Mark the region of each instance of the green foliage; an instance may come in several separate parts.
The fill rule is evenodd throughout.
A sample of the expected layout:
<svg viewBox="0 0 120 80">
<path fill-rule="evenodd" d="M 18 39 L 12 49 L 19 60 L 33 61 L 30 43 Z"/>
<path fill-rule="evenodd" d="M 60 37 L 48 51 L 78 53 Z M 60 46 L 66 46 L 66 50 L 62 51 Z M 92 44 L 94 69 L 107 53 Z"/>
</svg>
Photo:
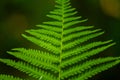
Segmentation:
<svg viewBox="0 0 120 80">
<path fill-rule="evenodd" d="M 87 19 L 83 20 L 81 20 L 81 16 L 75 16 L 77 13 L 74 8 L 71 7 L 70 0 L 56 0 L 56 6 L 55 10 L 51 11 L 49 15 L 46 16 L 53 19 L 52 20 L 47 22 L 43 22 L 43 24 L 39 25 L 37 25 L 38 29 L 25 30 L 27 34 L 22 34 L 22 36 L 31 42 L 45 49 L 45 51 L 37 50 L 33 49 L 17 48 L 11 50 L 13 51 L 9 51 L 8 54 L 12 55 L 20 59 L 21 60 L 17 61 L 9 59 L 0 59 L 0 61 L 21 71 L 24 72 L 35 79 L 36 80 L 40 79 L 43 80 L 86 80 L 91 77 L 99 73 L 120 63 L 119 57 L 111 57 L 91 59 L 92 56 L 96 55 L 114 45 L 116 44 L 111 40 L 105 41 L 103 41 L 91 42 L 90 39 L 93 39 L 103 34 L 104 32 L 99 29 L 93 29 L 93 26 L 78 26 L 75 24 L 79 24 L 83 22 L 87 21 Z M 14 78 L 13 77 L 13 76 L 2 75 L 1 73 L 0 78 L 0 79 L 5 80 L 22 80 L 24 79 Z"/>
<path fill-rule="evenodd" d="M 1 80 L 24 80 L 19 78 L 14 77 L 11 75 L 7 75 L 1 74 L 0 77 Z"/>
</svg>

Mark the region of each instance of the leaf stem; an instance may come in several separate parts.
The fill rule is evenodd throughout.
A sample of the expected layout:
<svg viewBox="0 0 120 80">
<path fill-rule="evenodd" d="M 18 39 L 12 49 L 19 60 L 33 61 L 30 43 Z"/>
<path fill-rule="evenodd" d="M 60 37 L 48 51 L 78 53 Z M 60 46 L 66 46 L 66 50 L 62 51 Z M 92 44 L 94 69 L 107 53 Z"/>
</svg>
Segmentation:
<svg viewBox="0 0 120 80">
<path fill-rule="evenodd" d="M 62 52 L 63 48 L 63 37 L 64 25 L 64 1 L 62 0 L 62 26 L 61 39 L 61 44 L 60 55 L 60 59 L 59 72 L 59 80 L 61 79 L 61 75 L 62 71 L 61 73 L 61 67 L 62 57 L 61 57 L 63 50 Z"/>
</svg>

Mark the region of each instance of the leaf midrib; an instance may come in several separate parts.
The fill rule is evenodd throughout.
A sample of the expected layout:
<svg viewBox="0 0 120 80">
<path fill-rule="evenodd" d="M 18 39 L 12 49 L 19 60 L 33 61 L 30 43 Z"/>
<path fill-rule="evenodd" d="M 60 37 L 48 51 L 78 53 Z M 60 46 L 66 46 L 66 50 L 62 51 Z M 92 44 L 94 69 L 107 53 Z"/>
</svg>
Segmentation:
<svg viewBox="0 0 120 80">
<path fill-rule="evenodd" d="M 64 2 L 62 0 L 62 10 L 61 8 L 62 12 L 62 24 L 61 28 L 62 26 L 61 39 L 61 44 L 60 49 L 61 47 L 60 52 L 60 59 L 59 72 L 59 79 L 58 80 L 62 79 L 61 78 L 61 68 L 62 58 L 61 54 L 62 56 L 63 44 L 63 37 L 64 25 Z"/>
</svg>

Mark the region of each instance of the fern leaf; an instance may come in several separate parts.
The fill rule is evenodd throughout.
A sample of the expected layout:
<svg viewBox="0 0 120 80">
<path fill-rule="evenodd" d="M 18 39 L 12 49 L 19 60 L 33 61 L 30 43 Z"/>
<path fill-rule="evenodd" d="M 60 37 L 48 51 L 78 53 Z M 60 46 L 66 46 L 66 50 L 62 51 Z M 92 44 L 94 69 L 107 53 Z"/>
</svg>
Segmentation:
<svg viewBox="0 0 120 80">
<path fill-rule="evenodd" d="M 44 24 L 48 24 L 48 25 L 61 27 L 62 22 L 56 21 L 51 21 L 47 22 L 44 22 Z"/>
<path fill-rule="evenodd" d="M 76 38 L 86 35 L 90 34 L 95 33 L 101 30 L 102 29 L 95 29 L 97 30 L 89 31 L 91 30 L 83 31 L 76 33 L 71 34 L 66 37 L 63 38 L 63 42 L 65 42 L 73 39 Z"/>
<path fill-rule="evenodd" d="M 49 31 L 55 31 L 53 32 L 52 33 L 53 36 L 54 32 L 60 32 L 62 31 L 62 29 L 57 27 L 56 27 L 45 25 L 36 25 L 36 26 L 47 30 L 48 31 L 43 30 L 45 31 L 42 30 L 38 32 L 42 32 L 41 31 L 44 33 Z M 50 33 L 51 32 L 49 32 L 49 33 Z M 55 34 L 56 34 L 57 33 L 55 33 Z M 59 36 L 58 35 L 58 37 L 59 37 Z"/>
<path fill-rule="evenodd" d="M 63 16 L 65 17 L 68 17 L 76 15 L 78 12 L 76 10 L 75 12 L 67 13 Z"/>
<path fill-rule="evenodd" d="M 81 31 L 93 28 L 93 26 L 82 26 L 78 27 L 72 28 L 65 30 L 64 29 L 63 35 L 66 35 L 74 32 Z"/>
<path fill-rule="evenodd" d="M 59 15 L 61 15 L 60 11 L 50 11 L 50 14 Z"/>
<path fill-rule="evenodd" d="M 73 80 L 88 80 L 88 78 L 90 78 L 95 75 L 110 68 L 120 63 L 120 60 L 116 60 L 118 61 L 115 61 L 101 65 L 95 68 L 91 69 L 88 71 L 84 73 L 78 77 L 76 78 L 71 79 Z"/>
<path fill-rule="evenodd" d="M 0 59 L 0 61 L 21 71 L 36 79 L 38 79 L 42 77 L 42 80 L 86 80 L 90 77 L 97 74 L 102 71 L 107 70 L 107 69 L 120 63 L 120 57 L 108 57 L 104 58 L 88 59 L 94 56 L 116 44 L 111 40 L 103 41 L 99 41 L 89 42 L 89 40 L 93 39 L 103 34 L 104 32 L 99 29 L 93 29 L 93 26 L 76 26 L 79 24 L 87 21 L 87 19 L 83 20 L 81 20 L 82 16 L 76 16 L 77 12 L 76 9 L 71 6 L 70 0 L 55 0 L 56 4 L 55 9 L 46 16 L 52 20 L 41 23 L 43 24 L 36 25 L 37 29 L 26 30 L 26 34 L 22 34 L 22 36 L 31 42 L 45 49 L 45 51 L 32 49 L 20 48 L 15 48 L 7 53 L 19 59 L 20 60 L 16 61 L 11 59 Z M 21 80 L 21 79 L 10 76 L 4 75 L 0 75 L 0 79 L 5 78 L 5 79 L 9 78 L 13 80 Z"/>
<path fill-rule="evenodd" d="M 65 8 L 65 10 L 73 8 L 72 7 L 70 4 L 72 3 L 68 3 L 68 5 L 64 6 Z"/>
<path fill-rule="evenodd" d="M 68 22 L 78 20 L 82 17 L 81 16 L 79 17 L 75 17 L 65 18 L 64 22 Z"/>
<path fill-rule="evenodd" d="M 57 39 L 53 37 L 48 36 L 44 34 L 41 34 L 35 31 L 34 32 L 32 31 L 26 31 L 26 32 L 35 37 L 41 40 L 46 41 L 50 43 L 51 43 L 56 46 L 60 46 L 60 41 Z M 49 32 L 48 31 L 48 33 L 49 33 Z M 54 33 L 54 35 L 55 35 L 55 34 Z"/>
<path fill-rule="evenodd" d="M 61 5 L 55 5 L 55 8 L 60 9 L 61 9 Z"/>
<path fill-rule="evenodd" d="M 50 51 L 56 54 L 60 53 L 59 52 L 59 47 L 57 47 L 51 44 L 52 43 L 45 42 L 41 40 L 30 36 L 25 36 L 27 35 L 22 34 L 23 37 L 32 42 L 41 47 L 45 48 Z"/>
<path fill-rule="evenodd" d="M 58 70 L 57 66 L 53 64 L 49 61 L 45 61 L 38 59 L 30 57 L 29 55 L 25 55 L 19 52 L 8 52 L 9 54 L 14 56 L 29 63 L 40 68 L 42 68 L 50 70 L 56 72 L 58 72 Z M 35 55 L 35 54 L 34 53 L 34 55 Z"/>
<path fill-rule="evenodd" d="M 61 21 L 61 19 L 62 21 L 61 16 L 55 15 L 47 15 L 47 17 L 52 18 L 56 20 Z"/>
<path fill-rule="evenodd" d="M 84 53 L 78 56 L 76 56 L 65 61 L 61 64 L 61 67 L 64 67 L 72 65 L 78 62 L 86 59 L 91 56 L 95 55 L 101 52 L 114 45 L 116 44 L 114 43 L 113 43 L 109 44 L 109 45 L 98 48 L 92 50 Z"/>
<path fill-rule="evenodd" d="M 64 26 L 64 28 L 68 28 L 72 26 L 80 23 L 85 22 L 88 20 L 86 19 L 84 20 L 76 21 L 72 21 L 68 23 L 67 22 Z"/>
<path fill-rule="evenodd" d="M 107 40 L 109 41 L 100 42 L 102 41 L 90 43 L 88 44 L 77 48 L 64 52 L 64 54 L 62 54 L 62 57 L 63 59 L 73 56 L 80 54 L 83 52 L 88 51 L 90 49 L 94 48 L 98 46 L 104 45 L 108 43 L 112 42 L 112 40 Z"/>
<path fill-rule="evenodd" d="M 38 30 L 40 29 L 36 30 L 26 30 L 27 33 L 28 31 L 31 32 L 35 32 L 40 34 L 44 34 L 49 36 L 52 37 L 59 39 L 60 39 L 60 34 L 56 32 L 51 31 L 43 29 Z M 54 35 L 53 36 L 53 34 L 54 34 Z"/>
<path fill-rule="evenodd" d="M 15 77 L 11 75 L 0 74 L 0 79 L 3 80 L 24 80 L 17 77 Z"/>
<path fill-rule="evenodd" d="M 71 1 L 69 0 L 63 0 L 65 1 L 59 0 L 54 1 L 58 4 L 65 3 L 63 4 L 68 3 Z"/>
<path fill-rule="evenodd" d="M 76 10 L 76 8 L 70 8 L 72 9 L 68 9 L 63 12 L 66 13 L 72 12 Z"/>
<path fill-rule="evenodd" d="M 1 62 L 6 63 L 6 64 L 15 68 L 23 72 L 24 72 L 29 75 L 33 77 L 34 78 L 39 79 L 40 76 L 41 78 L 41 76 L 48 80 L 56 80 L 55 77 L 54 77 L 48 73 L 47 73 L 44 71 L 34 67 L 24 62 L 18 61 L 19 62 L 12 61 L 14 60 L 4 59 L 0 59 Z"/>
<path fill-rule="evenodd" d="M 66 44 L 63 45 L 63 50 L 69 49 L 74 47 L 79 44 L 89 40 L 93 38 L 97 37 L 103 34 L 105 32 L 98 32 L 100 33 L 96 33 L 80 38 L 82 39 L 77 39 L 72 42 L 70 42 Z"/>
<path fill-rule="evenodd" d="M 79 12 L 75 11 L 73 12 L 64 14 L 65 19 L 66 17 L 70 17 L 75 15 Z"/>
<path fill-rule="evenodd" d="M 50 53 L 44 52 L 39 50 L 31 49 L 19 48 L 15 48 L 11 50 L 15 51 L 13 52 L 19 52 L 24 55 L 27 56 L 28 56 L 34 59 L 35 58 L 36 60 L 37 58 L 39 62 L 39 60 L 46 61 L 51 63 L 55 63 L 59 61 L 58 57 Z"/>
<path fill-rule="evenodd" d="M 106 58 L 100 58 L 87 61 L 82 64 L 80 64 L 69 69 L 64 71 L 64 73 L 62 75 L 63 80 L 66 76 L 67 77 L 72 76 L 79 73 L 79 74 L 84 72 L 86 70 L 93 67 L 93 66 L 98 65 L 102 63 L 104 63 L 117 60 L 118 59 L 120 58 L 108 57 Z M 80 78 L 80 80 L 81 80 L 81 79 Z"/>
</svg>

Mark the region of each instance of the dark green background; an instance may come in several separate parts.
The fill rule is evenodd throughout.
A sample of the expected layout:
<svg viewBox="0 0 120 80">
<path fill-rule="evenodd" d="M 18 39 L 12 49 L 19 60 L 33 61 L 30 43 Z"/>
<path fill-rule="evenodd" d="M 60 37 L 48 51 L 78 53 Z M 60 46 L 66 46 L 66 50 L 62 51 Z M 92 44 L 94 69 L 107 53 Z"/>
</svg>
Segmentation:
<svg viewBox="0 0 120 80">
<path fill-rule="evenodd" d="M 5 58 L 15 58 L 5 53 L 15 47 L 29 47 L 36 48 L 36 47 L 33 43 L 33 45 L 26 40 L 21 37 L 21 33 L 24 33 L 25 30 L 28 29 L 35 27 L 34 25 L 42 23 L 43 21 L 47 21 L 48 19 L 47 17 L 46 19 L 46 14 L 50 11 L 54 9 L 54 0 L 1 0 L 0 3 L 0 57 Z M 101 37 L 97 39 L 99 40 L 103 40 L 112 39 L 117 43 L 115 47 L 110 48 L 102 53 L 102 55 L 107 56 L 120 56 L 120 0 L 114 0 L 115 2 L 119 4 L 118 6 L 119 8 L 118 12 L 114 12 L 114 11 L 117 7 L 110 5 L 112 6 L 107 8 L 107 9 L 112 8 L 114 8 L 112 12 L 105 13 L 103 9 L 106 7 L 104 7 L 102 8 L 100 4 L 100 0 L 71 0 L 72 4 L 73 7 L 77 8 L 78 14 L 79 15 L 83 16 L 83 18 L 87 18 L 89 19 L 88 22 L 84 23 L 86 25 L 94 25 L 96 29 L 97 28 L 100 28 L 104 30 L 106 33 Z M 119 65 L 117 65 L 117 66 L 110 69 L 95 76 L 96 77 L 91 78 L 91 80 L 120 80 L 119 76 L 120 70 Z M 7 66 L 2 63 L 0 63 L 0 73 L 5 73 L 17 75 L 23 76 L 21 75 L 26 75 L 12 68 Z M 113 15 L 109 15 L 109 13 L 115 13 L 119 14 L 119 15 L 115 16 Z M 107 5 L 110 3 L 108 2 L 106 5 Z M 109 0 L 107 1 L 112 1 L 110 0 Z M 18 73 L 16 74 L 13 73 Z M 116 5 L 115 3 L 114 5 Z"/>
</svg>

